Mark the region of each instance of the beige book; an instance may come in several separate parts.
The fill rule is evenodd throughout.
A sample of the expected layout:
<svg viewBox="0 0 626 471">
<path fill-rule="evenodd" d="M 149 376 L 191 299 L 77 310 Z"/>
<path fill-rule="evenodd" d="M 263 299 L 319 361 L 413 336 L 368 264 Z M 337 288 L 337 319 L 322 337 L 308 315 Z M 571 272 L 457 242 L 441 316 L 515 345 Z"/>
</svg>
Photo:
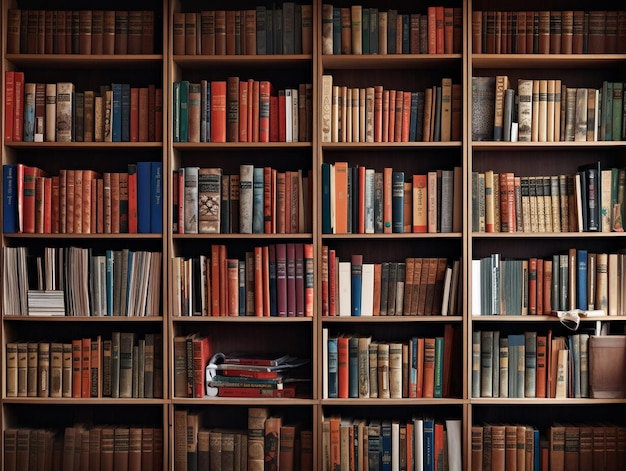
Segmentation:
<svg viewBox="0 0 626 471">
<path fill-rule="evenodd" d="M 496 232 L 495 227 L 495 211 L 494 190 L 495 192 L 494 183 L 494 174 L 493 170 L 487 170 L 485 173 L 485 208 L 486 232 Z"/>
<path fill-rule="evenodd" d="M 336 85 L 332 85 L 331 112 L 331 123 L 330 127 L 331 131 L 331 135 L 330 142 L 339 142 L 340 120 L 340 102 L 341 98 L 339 93 L 340 87 Z"/>
<path fill-rule="evenodd" d="M 367 129 L 366 124 L 366 105 L 367 107 L 366 98 L 366 88 L 360 88 L 359 91 L 359 142 L 366 142 Z M 373 104 L 373 93 L 372 95 L 372 106 Z M 372 130 L 372 136 L 373 134 L 373 128 Z"/>
<path fill-rule="evenodd" d="M 386 343 L 378 343 L 377 364 L 378 390 L 378 398 L 390 398 L 390 381 L 389 374 L 390 376 L 389 367 L 390 367 L 389 360 L 390 346 Z"/>
<path fill-rule="evenodd" d="M 389 343 L 389 392 L 390 398 L 402 398 L 402 343 Z"/>
<path fill-rule="evenodd" d="M 595 302 L 596 306 L 595 309 L 599 309 L 604 311 L 608 315 L 608 253 L 598 253 L 596 256 L 596 291 Z"/>
<path fill-rule="evenodd" d="M 553 79 L 548 79 L 547 82 L 547 133 L 546 140 L 550 142 L 554 141 L 555 127 L 555 91 L 556 81 Z"/>
<path fill-rule="evenodd" d="M 539 142 L 539 132 L 540 112 L 540 108 L 539 104 L 540 100 L 540 81 L 535 79 L 532 83 L 532 117 L 531 140 L 533 142 Z"/>
<path fill-rule="evenodd" d="M 321 129 L 321 138 L 322 142 L 331 142 L 332 120 L 332 102 L 333 80 L 332 75 L 326 75 L 328 74 L 322 76 L 322 84 Z"/>
<path fill-rule="evenodd" d="M 360 91 L 358 87 L 350 89 L 351 96 L 350 100 L 351 104 L 351 110 L 352 132 L 352 138 L 351 142 L 360 142 L 360 110 Z"/>
<path fill-rule="evenodd" d="M 583 142 L 587 140 L 587 116 L 588 88 L 577 88 L 576 92 L 574 130 L 574 141 L 583 141 Z"/>
<path fill-rule="evenodd" d="M 56 117 L 57 95 L 57 83 L 47 83 L 46 87 L 45 108 L 46 112 L 46 121 L 45 140 L 48 142 L 52 142 L 56 141 Z"/>
<path fill-rule="evenodd" d="M 548 124 L 547 126 L 548 114 L 547 100 L 548 90 L 548 80 L 542 78 L 539 82 L 539 101 L 538 132 L 538 142 L 547 142 L 547 134 Z"/>
<path fill-rule="evenodd" d="M 374 87 L 367 87 L 365 90 L 365 112 L 364 110 L 365 118 L 365 138 L 364 142 L 374 142 L 374 111 L 375 89 Z"/>
<path fill-rule="evenodd" d="M 451 127 L 452 113 L 451 109 L 452 103 L 452 78 L 443 78 L 441 84 L 442 91 L 441 92 L 441 142 L 449 142 L 451 139 Z"/>
<path fill-rule="evenodd" d="M 608 264 L 607 268 L 608 272 L 607 276 L 608 280 L 608 287 L 607 291 L 608 297 L 608 310 L 607 314 L 611 316 L 616 316 L 620 311 L 620 304 L 619 267 L 619 257 L 617 253 L 608 254 Z"/>
<path fill-rule="evenodd" d="M 565 349 L 558 350 L 558 358 L 556 374 L 556 383 L 555 398 L 559 399 L 568 398 L 568 361 L 569 351 Z"/>
<path fill-rule="evenodd" d="M 532 140 L 533 119 L 533 80 L 521 79 L 518 82 L 518 120 L 519 124 L 518 131 L 518 141 L 523 142 L 527 142 Z"/>
<path fill-rule="evenodd" d="M 351 133 L 351 129 L 352 128 L 348 129 L 348 122 L 351 115 L 350 113 L 351 109 L 349 105 L 350 101 L 349 99 L 348 90 L 347 86 L 340 86 L 339 90 L 340 98 L 338 102 L 340 107 L 339 142 L 348 142 L 348 137 Z"/>
<path fill-rule="evenodd" d="M 362 38 L 363 34 L 362 27 L 362 5 L 351 5 L 351 32 L 352 54 L 362 54 Z"/>
<path fill-rule="evenodd" d="M 562 94 L 561 92 L 562 88 L 561 79 L 555 79 L 554 94 L 554 132 L 553 141 L 557 142 L 561 140 L 561 122 Z"/>
</svg>

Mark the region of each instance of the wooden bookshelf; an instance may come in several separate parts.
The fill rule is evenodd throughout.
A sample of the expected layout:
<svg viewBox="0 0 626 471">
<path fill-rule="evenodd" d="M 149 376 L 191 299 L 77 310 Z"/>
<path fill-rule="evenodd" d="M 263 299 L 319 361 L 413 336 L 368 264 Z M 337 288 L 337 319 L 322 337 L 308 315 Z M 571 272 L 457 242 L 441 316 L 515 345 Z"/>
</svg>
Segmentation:
<svg viewBox="0 0 626 471">
<path fill-rule="evenodd" d="M 153 44 L 147 53 L 111 54 L 45 53 L 46 43 L 28 44 L 28 33 L 17 39 L 23 49 L 9 52 L 9 20 L 17 9 L 36 12 L 52 7 L 36 0 L 0 0 L 3 37 L 0 70 L 3 97 L 7 88 L 5 72 L 23 72 L 27 83 L 73 82 L 77 92 L 100 91 L 101 84 L 126 83 L 139 88 L 153 84 L 162 91 L 161 139 L 141 142 L 29 142 L 5 135 L 7 103 L 3 100 L 0 127 L 3 131 L 0 155 L 3 165 L 21 164 L 40 168 L 53 177 L 67 170 L 93 169 L 99 174 L 128 171 L 128 164 L 160 162 L 162 231 L 143 233 L 24 233 L 1 230 L 4 258 L 12 248 L 25 247 L 28 254 L 42 256 L 45 249 L 79 247 L 99 256 L 109 250 L 160 253 L 158 310 L 141 316 L 31 316 L 2 311 L 2 389 L 0 414 L 4 431 L 29 427 L 54 430 L 61 439 L 66 427 L 100 428 L 106 425 L 163 430 L 153 469 L 178 469 L 188 457 L 176 417 L 203 430 L 247 430 L 250 410 L 265 408 L 269 414 L 312 434 L 309 460 L 293 469 L 324 469 L 331 461 L 329 421 L 339 417 L 376 423 L 398 422 L 405 426 L 427 418 L 440 426 L 460 424 L 461 469 L 472 470 L 473 428 L 487 424 L 522 424 L 539 429 L 543 440 L 557 423 L 626 425 L 623 399 L 596 399 L 586 397 L 490 397 L 473 394 L 476 369 L 475 331 L 498 331 L 502 337 L 531 332 L 558 337 L 573 335 L 550 313 L 479 316 L 473 307 L 481 294 L 481 280 L 474 276 L 473 261 L 500 253 L 501 260 L 538 258 L 548 260 L 573 248 L 593 253 L 622 253 L 626 247 L 625 231 L 485 232 L 472 224 L 479 205 L 472 186 L 474 174 L 511 172 L 520 177 L 574 175 L 582 165 L 600 161 L 602 168 L 626 168 L 626 139 L 588 141 L 516 142 L 473 140 L 472 77 L 509 76 L 509 87 L 517 92 L 518 79 L 557 80 L 570 87 L 602 89 L 604 81 L 626 83 L 626 51 L 591 53 L 474 53 L 474 13 L 490 11 L 511 14 L 523 8 L 491 0 L 444 0 L 442 7 L 458 15 L 446 49 L 432 52 L 416 50 L 400 35 L 385 37 L 388 47 L 399 39 L 395 53 L 358 53 L 324 50 L 327 6 L 350 12 L 350 7 L 401 15 L 427 15 L 435 4 L 407 5 L 400 1 L 312 1 L 310 32 L 285 47 L 268 53 L 246 50 L 245 11 L 281 10 L 294 4 L 236 0 L 223 9 L 242 12 L 239 43 L 223 44 L 235 53 L 201 53 L 201 12 L 213 7 L 197 0 L 104 2 L 101 9 L 151 11 L 154 17 Z M 112 338 L 118 332 L 133 333 L 137 342 L 148 334 L 161 341 L 162 397 L 43 397 L 9 394 L 9 344 Z M 371 343 L 411 345 L 412 340 L 441 338 L 442 390 L 431 397 L 411 393 L 412 378 L 398 398 L 329 393 L 328 340 L 342 337 L 371 339 Z M 306 125 L 290 131 L 300 136 L 288 143 L 287 130 L 262 142 L 257 122 L 226 131 L 224 142 L 216 142 L 210 125 L 198 142 L 181 138 L 190 123 L 181 121 L 178 87 L 230 81 L 234 76 L 250 95 L 261 82 L 271 82 L 273 97 L 299 91 Z M 278 208 L 262 216 L 262 229 L 243 234 L 236 226 L 241 219 L 239 203 L 220 198 L 221 209 L 228 202 L 230 230 L 219 215 L 221 231 L 211 233 L 184 227 L 185 173 L 202 168 L 221 169 L 220 184 L 238 185 L 242 165 L 273 169 L 276 179 L 293 177 L 298 215 L 290 230 L 278 230 Z M 290 354 L 310 361 L 297 371 L 302 380 L 294 397 L 219 397 L 202 393 L 177 394 L 176 369 L 192 362 L 175 350 L 177 340 L 208 336 L 210 353 Z M 442 259 L 457 294 L 444 299 L 443 282 L 419 315 L 400 305 L 393 315 L 351 315 L 355 305 L 338 302 L 332 316 L 325 258 L 332 251 L 339 279 L 339 264 L 363 254 L 363 264 L 402 270 L 411 262 Z M 428 215 L 433 226 L 420 233 L 405 219 L 403 231 L 366 230 L 357 203 L 327 199 L 338 163 L 349 168 L 351 185 L 363 176 L 358 168 L 373 170 L 372 181 L 388 169 L 403 173 L 403 197 L 415 194 L 412 175 L 430 175 L 441 198 L 444 172 L 455 179 L 446 196 L 451 202 L 449 215 Z M 431 128 L 395 112 L 398 101 L 390 103 L 386 126 L 404 118 L 409 126 L 381 130 L 381 139 L 373 138 L 377 124 L 361 127 L 367 118 L 347 108 L 337 118 L 337 139 L 325 123 L 338 115 L 331 100 L 352 89 L 363 100 L 369 88 L 382 86 L 381 95 L 408 91 L 415 105 L 431 92 L 433 101 L 450 82 L 462 96 L 451 95 L 449 134 L 436 129 L 434 107 Z M 283 247 L 313 247 L 311 317 L 297 314 L 298 299 L 285 316 L 278 316 L 267 287 L 257 299 L 250 271 L 257 248 L 267 273 L 262 286 L 269 286 L 270 252 Z M 609 0 L 563 2 L 531 0 L 523 4 L 524 11 L 605 10 L 624 16 L 624 8 Z M 216 282 L 210 265 L 200 268 L 215 255 L 238 261 L 236 274 L 249 284 L 237 284 L 238 305 L 229 305 L 227 268 L 221 269 Z M 578 333 L 590 333 L 601 324 L 613 335 L 626 331 L 626 316 L 582 317 Z M 180 51 L 180 13 L 197 19 L 192 47 L 197 53 Z M 351 220 L 345 232 L 332 216 L 344 202 Z M 244 121 L 229 114 L 234 101 L 225 96 L 224 127 Z M 62 12 L 85 9 L 81 2 L 69 0 L 53 7 Z M 2 272 L 5 293 L 14 286 L 12 273 Z M 330 75 L 336 91 L 324 89 Z M 405 296 L 408 283 L 392 296 Z M 1 456 L 13 455 L 3 442 Z M 268 135 L 279 125 L 268 120 Z M 43 45 L 42 54 L 28 49 Z M 452 227 L 443 230 L 446 216 Z M 231 307 L 240 315 L 226 315 Z M 626 313 L 621 296 L 620 314 Z M 301 256 L 303 284 L 305 261 Z"/>
</svg>

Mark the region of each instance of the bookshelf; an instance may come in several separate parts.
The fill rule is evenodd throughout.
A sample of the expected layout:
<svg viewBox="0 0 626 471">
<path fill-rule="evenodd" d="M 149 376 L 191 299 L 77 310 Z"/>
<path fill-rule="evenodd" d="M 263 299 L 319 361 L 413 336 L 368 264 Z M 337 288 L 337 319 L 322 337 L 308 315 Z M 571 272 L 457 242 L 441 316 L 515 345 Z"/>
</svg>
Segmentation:
<svg viewBox="0 0 626 471">
<path fill-rule="evenodd" d="M 130 83 L 140 100 L 156 104 L 153 117 L 133 119 L 129 106 L 128 139 L 102 124 L 102 141 L 75 127 L 73 141 L 63 142 L 33 128 L 32 142 L 16 137 L 5 115 L 9 105 L 3 100 L 1 157 L 5 172 L 33 166 L 60 181 L 83 169 L 83 182 L 101 178 L 104 198 L 104 175 L 138 173 L 138 228 L 116 231 L 81 211 L 81 225 L 74 219 L 86 195 L 98 195 L 98 183 L 66 205 L 76 210 L 55 231 L 37 211 L 20 221 L 16 207 L 3 205 L 2 261 L 17 268 L 3 271 L 2 384 L 3 456 L 12 458 L 12 443 L 54 443 L 46 429 L 84 444 L 106 434 L 102 452 L 115 451 L 115 430 L 129 431 L 129 454 L 152 453 L 155 469 L 184 469 L 190 460 L 206 460 L 210 433 L 219 434 L 222 460 L 244 445 L 249 431 L 273 416 L 294 436 L 304 460 L 293 469 L 321 469 L 342 453 L 340 438 L 352 424 L 366 446 L 368 429 L 385 455 L 387 437 L 421 431 L 458 438 L 462 469 L 470 469 L 490 438 L 512 439 L 514 423 L 536 450 L 575 432 L 613 438 L 624 431 L 623 398 L 599 399 L 573 388 L 554 398 L 546 381 L 546 394 L 500 394 L 500 343 L 533 334 L 552 340 L 575 334 L 548 313 L 546 290 L 535 292 L 537 315 L 504 301 L 522 297 L 523 288 L 505 291 L 499 304 L 485 287 L 492 265 L 474 263 L 482 258 L 512 267 L 512 260 L 561 263 L 561 255 L 603 254 L 622 271 L 623 231 L 578 231 L 575 201 L 568 199 L 567 230 L 557 231 L 551 217 L 524 231 L 524 218 L 506 221 L 515 231 L 490 231 L 486 226 L 502 227 L 500 200 L 488 201 L 473 185 L 507 173 L 520 179 L 520 208 L 524 183 L 547 192 L 554 181 L 539 177 L 565 176 L 565 189 L 587 165 L 599 162 L 601 170 L 625 167 L 624 138 L 565 141 L 540 137 L 512 142 L 473 138 L 479 123 L 473 77 L 493 77 L 506 76 L 517 94 L 519 79 L 560 83 L 566 87 L 606 92 L 605 82 L 626 82 L 626 58 L 616 29 L 616 46 L 570 53 L 560 49 L 545 53 L 506 53 L 521 42 L 505 36 L 496 50 L 496 17 L 521 20 L 516 7 L 487 0 L 454 0 L 411 7 L 399 1 L 276 3 L 236 0 L 224 10 L 213 10 L 197 0 L 107 2 L 107 11 L 140 11 L 154 19 L 151 40 L 138 40 L 138 14 L 129 12 L 126 49 L 119 37 L 91 54 L 77 41 L 48 38 L 16 37 L 9 25 L 20 8 L 22 30 L 33 31 L 56 17 L 41 1 L 3 1 L 0 13 L 3 27 L 1 72 L 3 95 L 10 86 L 8 72 L 24 72 L 24 83 L 74 83 L 75 95 L 93 90 L 106 109 L 106 85 Z M 137 361 L 149 344 L 162 347 L 153 360 L 152 398 L 138 390 L 116 395 L 102 385 L 97 393 L 73 397 L 28 390 L 28 346 L 41 360 L 40 346 L 86 340 L 102 347 L 118 338 L 131 342 Z M 27 315 L 27 303 L 5 293 L 19 288 L 18 263 L 33 267 L 29 281 L 34 286 L 38 255 L 44 268 L 55 252 L 57 273 L 106 286 L 106 264 L 150 257 L 154 275 L 141 286 L 147 294 L 135 297 L 136 316 L 94 314 L 130 310 L 104 290 L 78 291 L 65 297 L 67 316 Z M 194 367 L 194 354 L 205 364 L 216 353 L 270 356 L 289 354 L 309 361 L 292 373 L 301 380 L 278 396 L 242 397 L 204 394 L 204 368 Z M 610 11 L 623 21 L 624 12 L 608 0 L 563 2 L 526 1 L 524 11 Z M 606 290 L 616 314 L 582 319 L 577 333 L 590 334 L 601 325 L 612 334 L 623 333 L 626 301 Z M 355 25 L 372 27 L 372 18 L 387 20 L 388 35 L 352 36 Z M 552 112 L 555 130 L 565 136 L 567 88 L 561 96 L 562 113 Z M 268 17 L 293 29 L 289 40 L 268 33 Z M 83 9 L 79 2 L 68 0 L 54 7 L 79 28 L 81 21 L 64 12 Z M 152 205 L 152 181 L 160 171 L 161 206 Z M 433 370 L 411 372 L 410 359 L 423 356 Z M 92 260 L 79 275 L 64 268 L 77 260 Z M 429 39 L 429 23 L 439 15 L 444 28 Z M 397 34 L 400 25 L 421 29 L 422 36 Z M 135 282 L 113 284 L 110 292 L 134 290 Z M 210 26 L 224 27 L 224 37 L 207 38 Z M 491 374 L 486 374 L 488 343 L 491 348 Z M 156 114 L 157 90 L 162 90 L 160 114 Z M 206 107 L 207 95 L 224 106 Z M 545 192 L 543 214 L 553 210 Z M 23 371 L 12 370 L 22 352 Z M 46 195 L 45 181 L 31 190 Z M 284 282 L 286 294 L 268 287 Z M 282 22 L 293 7 L 293 24 Z M 93 203 L 97 215 L 106 208 Z M 158 215 L 163 226 L 151 226 Z M 196 438 L 187 444 L 186 431 Z"/>
</svg>

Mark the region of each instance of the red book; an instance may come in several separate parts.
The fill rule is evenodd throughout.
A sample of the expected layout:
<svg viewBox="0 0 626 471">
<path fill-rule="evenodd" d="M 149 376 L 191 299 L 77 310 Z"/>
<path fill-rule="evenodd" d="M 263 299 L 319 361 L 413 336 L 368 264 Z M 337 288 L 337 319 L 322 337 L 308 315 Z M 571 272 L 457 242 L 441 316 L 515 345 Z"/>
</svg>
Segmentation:
<svg viewBox="0 0 626 471">
<path fill-rule="evenodd" d="M 253 103 L 254 98 L 253 95 L 253 87 L 254 79 L 248 79 L 247 84 L 247 94 L 248 98 L 247 115 L 247 142 L 253 142 L 254 137 L 253 128 L 253 112 L 254 114 Z"/>
<path fill-rule="evenodd" d="M 43 179 L 44 187 L 44 192 L 43 223 L 43 233 L 52 233 L 52 206 L 53 202 L 52 197 L 52 178 L 47 177 Z"/>
<path fill-rule="evenodd" d="M 321 277 L 322 301 L 322 316 L 329 316 L 329 250 L 327 245 L 322 245 L 322 272 Z"/>
<path fill-rule="evenodd" d="M 239 127 L 239 116 L 241 112 L 239 108 L 240 81 L 238 76 L 230 76 L 227 80 L 227 91 L 226 102 L 227 108 L 226 121 L 226 138 L 227 142 L 238 142 L 240 130 Z"/>
<path fill-rule="evenodd" d="M 101 365 L 101 357 L 102 353 L 101 348 L 102 343 L 101 336 L 97 336 L 97 339 L 90 341 L 90 380 L 89 397 L 99 397 L 101 389 L 101 380 L 102 376 Z"/>
<path fill-rule="evenodd" d="M 271 85 L 269 81 L 261 81 L 259 87 L 259 135 L 258 142 L 269 142 L 270 138 L 270 105 Z"/>
<path fill-rule="evenodd" d="M 453 8 L 447 6 L 444 10 L 444 27 L 443 25 L 444 33 L 444 38 L 443 53 L 450 54 L 454 52 L 454 29 Z"/>
<path fill-rule="evenodd" d="M 279 100 L 277 96 L 273 95 L 270 98 L 270 142 L 279 142 Z"/>
<path fill-rule="evenodd" d="M 240 300 L 238 295 L 239 285 L 238 275 L 239 271 L 239 266 L 238 259 L 226 259 L 227 269 L 228 290 L 227 303 L 227 309 L 226 316 L 239 316 L 239 304 Z"/>
<path fill-rule="evenodd" d="M 278 95 L 278 142 L 286 142 L 286 101 L 284 91 L 281 90 Z"/>
<path fill-rule="evenodd" d="M 275 379 L 280 378 L 280 374 L 276 371 L 267 371 L 249 368 L 242 368 L 238 367 L 234 369 L 230 369 L 227 365 L 221 365 L 224 367 L 219 370 L 220 375 L 231 377 L 247 378 L 258 379 Z"/>
<path fill-rule="evenodd" d="M 83 338 L 81 344 L 82 345 L 81 352 L 81 397 L 86 398 L 90 397 L 91 387 L 91 368 L 90 364 L 91 358 L 91 339 L 87 338 Z"/>
<path fill-rule="evenodd" d="M 403 98 L 402 105 L 401 138 L 401 142 L 408 142 L 410 133 L 410 119 L 411 97 L 411 92 L 405 92 L 402 92 Z"/>
<path fill-rule="evenodd" d="M 295 243 L 295 276 L 296 306 L 296 317 L 305 317 L 305 270 L 304 251 L 304 243 Z"/>
<path fill-rule="evenodd" d="M 249 142 L 248 127 L 248 82 L 243 80 L 239 82 L 239 142 Z"/>
<path fill-rule="evenodd" d="M 548 361 L 547 352 L 547 336 L 539 335 L 538 334 L 536 344 L 536 398 L 546 398 L 546 389 L 547 359 Z"/>
<path fill-rule="evenodd" d="M 133 234 L 137 232 L 138 217 L 137 210 L 137 164 L 129 164 L 128 167 L 128 232 Z M 173 192 L 173 199 L 176 195 L 176 192 Z M 174 180 L 176 181 L 176 176 L 174 176 Z M 95 228 L 91 229 L 95 231 Z"/>
<path fill-rule="evenodd" d="M 104 182 L 102 178 L 97 179 L 96 197 L 97 205 L 97 217 L 96 219 L 97 223 L 96 228 L 96 232 L 100 234 L 104 232 Z"/>
<path fill-rule="evenodd" d="M 120 233 L 120 204 L 119 206 L 120 198 L 120 176 L 118 172 L 111 172 L 110 178 L 111 184 L 110 190 L 111 198 L 111 233 L 115 234 Z"/>
<path fill-rule="evenodd" d="M 210 345 L 208 337 L 195 337 L 193 340 L 193 373 L 194 385 L 193 389 L 195 398 L 201 398 L 205 396 L 206 387 L 205 380 L 206 377 L 205 372 L 206 365 L 207 365 L 211 355 L 210 349 Z"/>
<path fill-rule="evenodd" d="M 13 123 L 13 142 L 21 142 L 23 139 L 23 118 L 24 96 L 24 72 L 14 72 L 14 91 L 13 98 L 14 96 Z"/>
<path fill-rule="evenodd" d="M 263 317 L 263 308 L 264 304 L 263 295 L 263 278 L 262 247 L 254 247 L 254 315 L 258 317 Z"/>
<path fill-rule="evenodd" d="M 264 167 L 264 177 L 263 194 L 264 200 L 263 204 L 264 218 L 264 232 L 267 234 L 273 233 L 274 221 L 272 216 L 274 212 L 274 207 L 272 199 L 273 190 L 272 187 L 272 171 L 271 167 Z"/>
<path fill-rule="evenodd" d="M 434 397 L 434 378 L 435 348 L 435 338 L 424 338 L 424 350 L 423 373 L 423 385 L 422 392 L 424 398 L 430 398 Z"/>
<path fill-rule="evenodd" d="M 387 138 L 386 142 L 394 142 L 395 134 L 395 128 L 396 114 L 395 110 L 396 102 L 396 90 L 389 90 L 389 102 L 387 110 L 388 119 Z"/>
<path fill-rule="evenodd" d="M 383 88 L 380 84 L 374 87 L 374 142 L 382 142 L 383 124 Z"/>
<path fill-rule="evenodd" d="M 15 72 L 11 71 L 5 71 L 5 90 L 4 103 L 5 107 L 4 128 L 4 138 L 5 142 L 13 142 L 14 106 L 15 82 Z"/>
<path fill-rule="evenodd" d="M 313 317 L 313 312 L 315 295 L 314 290 L 314 253 L 313 244 L 305 243 L 304 246 L 304 296 L 305 309 L 304 313 L 305 317 Z"/>
<path fill-rule="evenodd" d="M 97 231 L 98 204 L 97 193 L 97 188 L 98 178 L 94 178 L 91 182 L 90 194 L 91 200 L 91 216 L 90 227 L 91 233 L 96 233 Z"/>
<path fill-rule="evenodd" d="M 436 7 L 432 6 L 427 7 L 428 27 L 428 54 L 437 54 L 437 36 L 436 25 L 437 27 L 436 18 Z"/>
<path fill-rule="evenodd" d="M 18 182 L 20 175 L 20 167 L 23 169 L 22 200 L 22 222 L 20 225 L 23 233 L 35 233 L 35 217 L 36 183 L 37 177 L 41 176 L 42 172 L 39 168 L 28 166 L 20 166 L 18 167 Z M 19 195 L 18 197 L 18 212 L 19 210 Z M 20 188 L 18 188 L 19 193 Z"/>
<path fill-rule="evenodd" d="M 336 316 L 336 305 L 337 297 L 336 299 L 337 290 L 336 281 L 337 283 L 336 260 L 336 253 L 334 249 L 329 251 L 328 260 L 328 273 L 329 307 L 329 316 Z"/>
<path fill-rule="evenodd" d="M 537 315 L 543 315 L 544 313 L 543 301 L 544 299 L 543 287 L 544 269 L 543 270 L 544 263 L 543 259 L 538 258 L 537 261 Z"/>
<path fill-rule="evenodd" d="M 77 398 L 82 397 L 81 393 L 82 381 L 82 339 L 73 339 L 72 342 L 72 397 Z"/>
<path fill-rule="evenodd" d="M 365 233 L 365 185 L 366 181 L 365 177 L 366 169 L 364 166 L 359 166 L 358 171 L 358 230 L 352 232 L 357 232 L 361 234 Z"/>
<path fill-rule="evenodd" d="M 252 138 L 251 142 L 259 142 L 260 120 L 260 82 L 255 79 L 252 83 L 252 96 L 251 94 L 252 102 L 252 119 L 251 123 L 252 127 L 252 132 L 251 134 Z"/>
<path fill-rule="evenodd" d="M 210 276 L 211 286 L 211 316 L 221 316 L 220 306 L 221 308 L 221 300 L 219 294 L 220 270 L 219 260 L 220 246 L 214 243 L 211 247 L 211 272 Z"/>
<path fill-rule="evenodd" d="M 397 89 L 395 98 L 394 115 L 394 121 L 393 142 L 401 142 L 402 138 L 403 116 L 404 91 L 398 90 Z"/>
<path fill-rule="evenodd" d="M 210 109 L 211 119 L 211 142 L 226 142 L 226 81 L 211 81 L 211 105 Z"/>
<path fill-rule="evenodd" d="M 52 180 L 51 199 L 51 233 L 59 233 L 60 225 L 60 206 L 59 208 L 60 200 L 60 176 L 53 176 L 51 180 Z"/>
<path fill-rule="evenodd" d="M 139 142 L 139 88 L 135 87 L 131 87 L 130 92 L 130 142 Z"/>
<path fill-rule="evenodd" d="M 349 337 L 341 336 L 337 340 L 337 364 L 338 386 L 338 398 L 349 398 Z"/>
</svg>

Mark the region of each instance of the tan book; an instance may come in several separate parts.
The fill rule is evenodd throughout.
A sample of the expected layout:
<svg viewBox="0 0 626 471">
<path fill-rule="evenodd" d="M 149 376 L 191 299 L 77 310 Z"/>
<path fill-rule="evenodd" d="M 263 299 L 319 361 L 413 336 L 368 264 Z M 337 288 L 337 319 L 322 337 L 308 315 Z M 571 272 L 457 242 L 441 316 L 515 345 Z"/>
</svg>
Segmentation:
<svg viewBox="0 0 626 471">
<path fill-rule="evenodd" d="M 402 398 L 402 343 L 389 343 L 389 398 Z"/>
<path fill-rule="evenodd" d="M 269 409 L 262 407 L 252 407 L 248 409 L 247 458 L 247 469 L 250 471 L 260 471 L 264 469 L 265 448 L 265 423 L 269 416 Z"/>
<path fill-rule="evenodd" d="M 502 75 L 496 75 L 495 96 L 494 129 L 493 139 L 496 141 L 502 141 L 504 138 L 504 102 L 505 92 L 509 87 L 509 80 L 508 76 Z"/>
<path fill-rule="evenodd" d="M 332 115 L 332 102 L 333 80 L 332 75 L 323 75 L 322 80 L 322 90 L 321 113 L 321 138 L 322 142 L 331 142 L 333 116 Z"/>
<path fill-rule="evenodd" d="M 350 7 L 351 21 L 351 44 L 352 48 L 351 53 L 359 55 L 363 53 L 362 46 L 362 38 L 364 33 L 362 27 L 362 14 L 363 14 L 361 5 L 353 5 Z"/>
<path fill-rule="evenodd" d="M 390 345 L 387 343 L 379 343 L 377 351 L 377 390 L 379 398 L 390 398 L 390 380 L 389 376 L 390 372 L 389 370 L 390 366 L 389 361 Z"/>
<path fill-rule="evenodd" d="M 18 395 L 19 374 L 18 359 L 18 343 L 12 342 L 6 343 L 6 359 L 5 357 L 6 365 L 6 397 L 17 397 Z M 26 396 L 26 363 L 23 368 L 24 370 L 22 382 L 23 384 L 23 396 Z M 24 355 L 25 359 L 26 355 Z"/>
<path fill-rule="evenodd" d="M 574 130 L 574 141 L 587 141 L 587 116 L 588 94 L 588 88 L 577 88 L 575 96 L 575 107 Z"/>
</svg>

